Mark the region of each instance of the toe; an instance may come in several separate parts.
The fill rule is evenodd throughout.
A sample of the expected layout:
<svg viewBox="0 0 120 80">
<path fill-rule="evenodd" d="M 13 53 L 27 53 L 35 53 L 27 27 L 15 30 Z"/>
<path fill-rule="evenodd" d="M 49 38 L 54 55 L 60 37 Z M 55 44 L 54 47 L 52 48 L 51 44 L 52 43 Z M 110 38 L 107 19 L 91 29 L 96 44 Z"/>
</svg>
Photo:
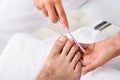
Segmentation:
<svg viewBox="0 0 120 80">
<path fill-rule="evenodd" d="M 74 44 L 74 40 L 73 39 L 69 39 L 66 43 L 63 49 L 62 54 L 65 56 L 68 54 Z"/>
<path fill-rule="evenodd" d="M 75 43 L 69 52 L 67 56 L 69 62 L 72 61 L 73 58 L 78 50 L 78 47 Z"/>
<path fill-rule="evenodd" d="M 72 62 L 71 63 L 73 68 L 75 69 L 76 64 L 78 63 L 81 57 L 81 55 L 79 51 L 77 51 L 77 52 L 72 60 Z"/>
<path fill-rule="evenodd" d="M 74 73 L 76 79 L 74 80 L 79 80 L 81 76 L 82 67 L 81 62 L 78 62 L 75 68 Z"/>
<path fill-rule="evenodd" d="M 68 39 L 65 35 L 63 35 L 59 37 L 54 44 L 52 49 L 51 52 L 53 54 L 60 54 L 64 46 Z"/>
</svg>

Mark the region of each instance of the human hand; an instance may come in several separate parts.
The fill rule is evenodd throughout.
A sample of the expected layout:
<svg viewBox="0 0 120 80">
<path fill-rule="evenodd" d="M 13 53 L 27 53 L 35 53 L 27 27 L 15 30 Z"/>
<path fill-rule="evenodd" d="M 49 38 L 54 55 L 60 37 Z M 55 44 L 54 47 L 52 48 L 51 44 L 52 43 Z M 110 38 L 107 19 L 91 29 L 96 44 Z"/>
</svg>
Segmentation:
<svg viewBox="0 0 120 80">
<path fill-rule="evenodd" d="M 116 38 L 112 37 L 114 38 L 110 38 L 96 43 L 90 44 L 83 44 L 84 49 L 85 47 L 86 53 L 87 54 L 83 54 L 83 59 L 81 61 L 83 66 L 84 64 L 85 67 L 82 72 L 83 75 L 89 72 L 90 71 L 94 70 L 95 69 L 100 66 L 101 66 L 107 62 L 111 59 L 117 56 L 118 56 L 120 51 L 119 52 L 120 47 L 119 49 L 118 44 L 116 44 L 117 42 Z"/>
<path fill-rule="evenodd" d="M 58 22 L 60 19 L 60 21 L 63 25 L 65 29 L 66 27 L 68 30 L 68 23 L 66 15 L 63 7 L 62 4 L 61 0 L 34 0 L 34 3 L 36 7 L 42 11 L 45 16 L 50 18 L 50 20 L 54 23 Z"/>
</svg>

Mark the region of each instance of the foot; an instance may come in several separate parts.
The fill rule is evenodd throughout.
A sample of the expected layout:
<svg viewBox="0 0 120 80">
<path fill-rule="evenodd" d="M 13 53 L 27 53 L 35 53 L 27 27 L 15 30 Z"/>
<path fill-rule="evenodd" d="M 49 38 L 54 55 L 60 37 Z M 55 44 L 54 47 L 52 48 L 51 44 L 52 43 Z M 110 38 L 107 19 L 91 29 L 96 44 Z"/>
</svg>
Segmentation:
<svg viewBox="0 0 120 80">
<path fill-rule="evenodd" d="M 81 73 L 81 69 L 82 67 L 80 62 L 79 61 L 81 56 L 79 51 L 78 50 L 78 46 L 76 45 L 75 44 L 73 40 L 71 39 L 69 39 L 65 36 L 61 36 L 55 43 L 50 53 L 50 54 L 47 59 L 43 68 L 40 72 L 38 76 L 37 75 L 37 80 L 79 80 L 80 78 Z"/>
</svg>

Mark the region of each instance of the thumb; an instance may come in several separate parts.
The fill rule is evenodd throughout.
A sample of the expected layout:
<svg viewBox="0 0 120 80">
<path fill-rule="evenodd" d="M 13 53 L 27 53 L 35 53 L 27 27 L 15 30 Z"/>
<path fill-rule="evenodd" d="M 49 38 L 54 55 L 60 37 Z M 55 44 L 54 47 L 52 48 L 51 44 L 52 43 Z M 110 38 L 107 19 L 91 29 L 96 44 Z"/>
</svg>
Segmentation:
<svg viewBox="0 0 120 80">
<path fill-rule="evenodd" d="M 93 70 L 102 65 L 101 64 L 99 61 L 95 60 L 95 61 L 90 64 L 89 64 L 83 69 L 82 74 L 84 75 Z"/>
</svg>

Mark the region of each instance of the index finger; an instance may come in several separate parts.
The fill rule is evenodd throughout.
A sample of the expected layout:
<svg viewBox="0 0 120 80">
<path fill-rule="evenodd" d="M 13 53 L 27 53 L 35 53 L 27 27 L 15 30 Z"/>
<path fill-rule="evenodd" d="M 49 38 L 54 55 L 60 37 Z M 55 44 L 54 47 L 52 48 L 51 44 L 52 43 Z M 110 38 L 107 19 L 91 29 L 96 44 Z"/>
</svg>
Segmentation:
<svg viewBox="0 0 120 80">
<path fill-rule="evenodd" d="M 58 1 L 55 5 L 56 11 L 58 15 L 58 16 L 60 19 L 60 20 L 62 23 L 64 27 L 65 28 L 69 29 L 68 21 L 63 7 L 61 1 L 59 3 Z"/>
</svg>

